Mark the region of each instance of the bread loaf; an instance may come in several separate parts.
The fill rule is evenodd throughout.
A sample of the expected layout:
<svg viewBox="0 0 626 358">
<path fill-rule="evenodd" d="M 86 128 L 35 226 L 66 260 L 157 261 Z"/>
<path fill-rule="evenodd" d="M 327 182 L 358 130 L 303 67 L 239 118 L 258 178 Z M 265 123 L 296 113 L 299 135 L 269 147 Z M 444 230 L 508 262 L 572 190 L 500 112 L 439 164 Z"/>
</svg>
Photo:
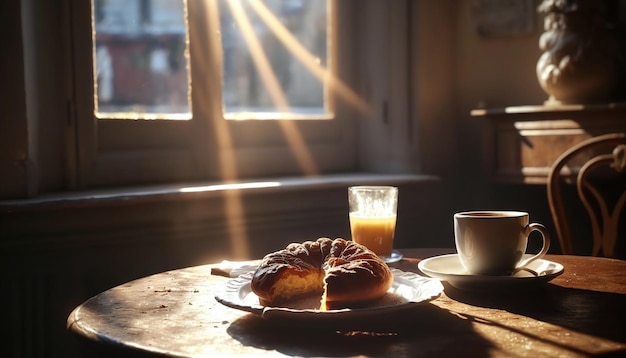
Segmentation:
<svg viewBox="0 0 626 358">
<path fill-rule="evenodd" d="M 393 276 L 387 264 L 374 253 L 362 245 L 342 239 L 319 238 L 315 241 L 289 244 L 286 248 L 266 255 L 254 274 L 251 283 L 251 289 L 259 298 L 261 304 L 275 306 L 304 295 L 321 294 L 320 310 L 324 310 L 355 306 L 384 296 L 393 283 Z"/>
</svg>

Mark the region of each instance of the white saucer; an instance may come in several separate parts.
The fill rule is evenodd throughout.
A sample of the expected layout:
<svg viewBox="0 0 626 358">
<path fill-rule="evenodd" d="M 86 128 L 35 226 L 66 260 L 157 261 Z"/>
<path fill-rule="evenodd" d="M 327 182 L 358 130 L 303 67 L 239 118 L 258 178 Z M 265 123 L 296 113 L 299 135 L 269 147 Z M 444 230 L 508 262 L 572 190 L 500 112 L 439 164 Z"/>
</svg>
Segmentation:
<svg viewBox="0 0 626 358">
<path fill-rule="evenodd" d="M 521 289 L 532 289 L 537 288 L 563 273 L 564 268 L 561 264 L 543 259 L 536 260 L 527 265 L 528 270 L 521 270 L 510 276 L 500 276 L 474 275 L 467 273 L 463 267 L 457 254 L 449 254 L 430 258 L 422 260 L 418 264 L 418 268 L 425 274 L 431 277 L 446 281 L 452 286 L 458 289 L 475 291 Z"/>
</svg>

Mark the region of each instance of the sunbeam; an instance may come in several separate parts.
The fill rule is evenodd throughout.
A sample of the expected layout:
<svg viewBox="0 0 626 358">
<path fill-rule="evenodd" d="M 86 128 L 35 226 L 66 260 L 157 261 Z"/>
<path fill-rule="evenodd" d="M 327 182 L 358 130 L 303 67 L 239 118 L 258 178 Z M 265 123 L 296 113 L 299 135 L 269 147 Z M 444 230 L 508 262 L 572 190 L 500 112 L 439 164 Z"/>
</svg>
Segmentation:
<svg viewBox="0 0 626 358">
<path fill-rule="evenodd" d="M 228 232 L 234 259 L 246 259 L 250 256 L 246 226 L 245 212 L 243 206 L 242 193 L 238 190 L 224 190 L 224 202 Z M 238 176 L 234 154 L 232 137 L 225 121 L 218 121 L 212 121 L 216 135 L 215 137 L 219 148 L 218 153 L 219 171 L 222 181 L 227 182 L 238 180 Z M 217 2 L 213 1 L 207 1 L 207 17 L 208 21 L 206 30 L 209 37 L 219 33 L 219 11 Z M 221 62 L 221 52 L 220 47 L 216 41 L 209 41 L 212 47 L 209 53 L 217 67 Z M 223 113 L 212 113 L 212 114 L 220 117 Z M 207 108 L 207 113 L 210 113 L 211 108 Z"/>
<path fill-rule="evenodd" d="M 250 51 L 251 56 L 266 87 L 274 104 L 278 107 L 279 111 L 285 112 L 289 112 L 289 105 L 284 92 L 275 74 L 263 49 L 252 25 L 239 0 L 229 0 L 228 3 L 234 18 L 241 30 L 242 35 Z M 303 174 L 308 175 L 317 175 L 319 171 L 315 162 L 301 134 L 293 121 L 289 120 L 282 120 L 278 122 Z M 275 21 L 279 21 L 275 17 Z"/>
<path fill-rule="evenodd" d="M 334 92 L 345 100 L 355 108 L 366 115 L 370 115 L 374 112 L 371 107 L 353 91 L 319 63 L 318 59 L 313 55 L 303 46 L 300 43 L 273 13 L 259 0 L 248 0 L 251 6 L 289 51 L 317 78 L 328 85 L 329 90 Z"/>
<path fill-rule="evenodd" d="M 229 0 L 228 2 L 231 12 L 241 31 L 244 40 L 249 50 L 253 61 L 257 68 L 259 74 L 274 104 L 278 107 L 279 111 L 285 112 L 289 111 L 289 105 L 283 90 L 257 37 L 251 22 L 241 4 L 241 0 Z"/>
<path fill-rule="evenodd" d="M 320 174 L 314 159 L 309 150 L 303 137 L 297 127 L 295 121 L 280 120 L 279 124 L 296 158 L 302 173 L 308 176 L 314 176 Z"/>
</svg>

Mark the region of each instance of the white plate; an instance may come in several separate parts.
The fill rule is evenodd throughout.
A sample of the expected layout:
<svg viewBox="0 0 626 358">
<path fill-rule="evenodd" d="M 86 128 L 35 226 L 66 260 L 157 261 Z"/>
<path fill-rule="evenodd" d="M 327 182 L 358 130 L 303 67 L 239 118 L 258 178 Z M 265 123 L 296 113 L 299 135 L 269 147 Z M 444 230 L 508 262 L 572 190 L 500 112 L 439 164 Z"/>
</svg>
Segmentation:
<svg viewBox="0 0 626 358">
<path fill-rule="evenodd" d="M 344 325 L 351 322 L 367 321 L 373 319 L 383 317 L 388 318 L 395 314 L 411 309 L 418 305 L 437 298 L 443 290 L 443 286 L 440 281 L 413 273 L 391 268 L 394 278 L 392 286 L 384 297 L 373 302 L 366 307 L 361 308 L 321 311 L 316 307 L 319 307 L 319 297 L 300 300 L 291 304 L 290 307 L 268 307 L 260 305 L 258 297 L 252 292 L 250 285 L 253 272 L 249 272 L 227 282 L 223 291 L 217 293 L 215 299 L 226 306 L 260 315 L 263 319 L 286 322 L 290 324 L 296 323 L 313 324 L 340 324 Z"/>
<path fill-rule="evenodd" d="M 465 271 L 457 254 L 450 254 L 424 259 L 418 263 L 418 267 L 424 274 L 447 282 L 452 286 L 459 289 L 478 291 L 489 290 L 532 289 L 536 288 L 562 274 L 564 270 L 563 266 L 558 263 L 542 259 L 536 260 L 527 265 L 528 270 L 521 270 L 510 276 L 471 275 Z"/>
</svg>

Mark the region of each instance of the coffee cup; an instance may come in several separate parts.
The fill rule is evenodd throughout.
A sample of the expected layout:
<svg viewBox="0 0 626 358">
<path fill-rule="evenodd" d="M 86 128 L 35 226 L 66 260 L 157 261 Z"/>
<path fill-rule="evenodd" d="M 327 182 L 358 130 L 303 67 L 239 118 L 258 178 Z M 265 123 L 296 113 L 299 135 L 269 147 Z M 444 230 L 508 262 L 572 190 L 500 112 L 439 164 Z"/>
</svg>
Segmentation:
<svg viewBox="0 0 626 358">
<path fill-rule="evenodd" d="M 547 254 L 550 244 L 550 236 L 544 225 L 537 223 L 529 223 L 529 213 L 520 211 L 470 211 L 454 213 L 454 229 L 456 249 L 462 265 L 468 273 L 479 275 L 509 275 Z M 535 231 L 540 232 L 543 242 L 542 248 L 536 255 L 525 257 L 530 234 Z"/>
</svg>

